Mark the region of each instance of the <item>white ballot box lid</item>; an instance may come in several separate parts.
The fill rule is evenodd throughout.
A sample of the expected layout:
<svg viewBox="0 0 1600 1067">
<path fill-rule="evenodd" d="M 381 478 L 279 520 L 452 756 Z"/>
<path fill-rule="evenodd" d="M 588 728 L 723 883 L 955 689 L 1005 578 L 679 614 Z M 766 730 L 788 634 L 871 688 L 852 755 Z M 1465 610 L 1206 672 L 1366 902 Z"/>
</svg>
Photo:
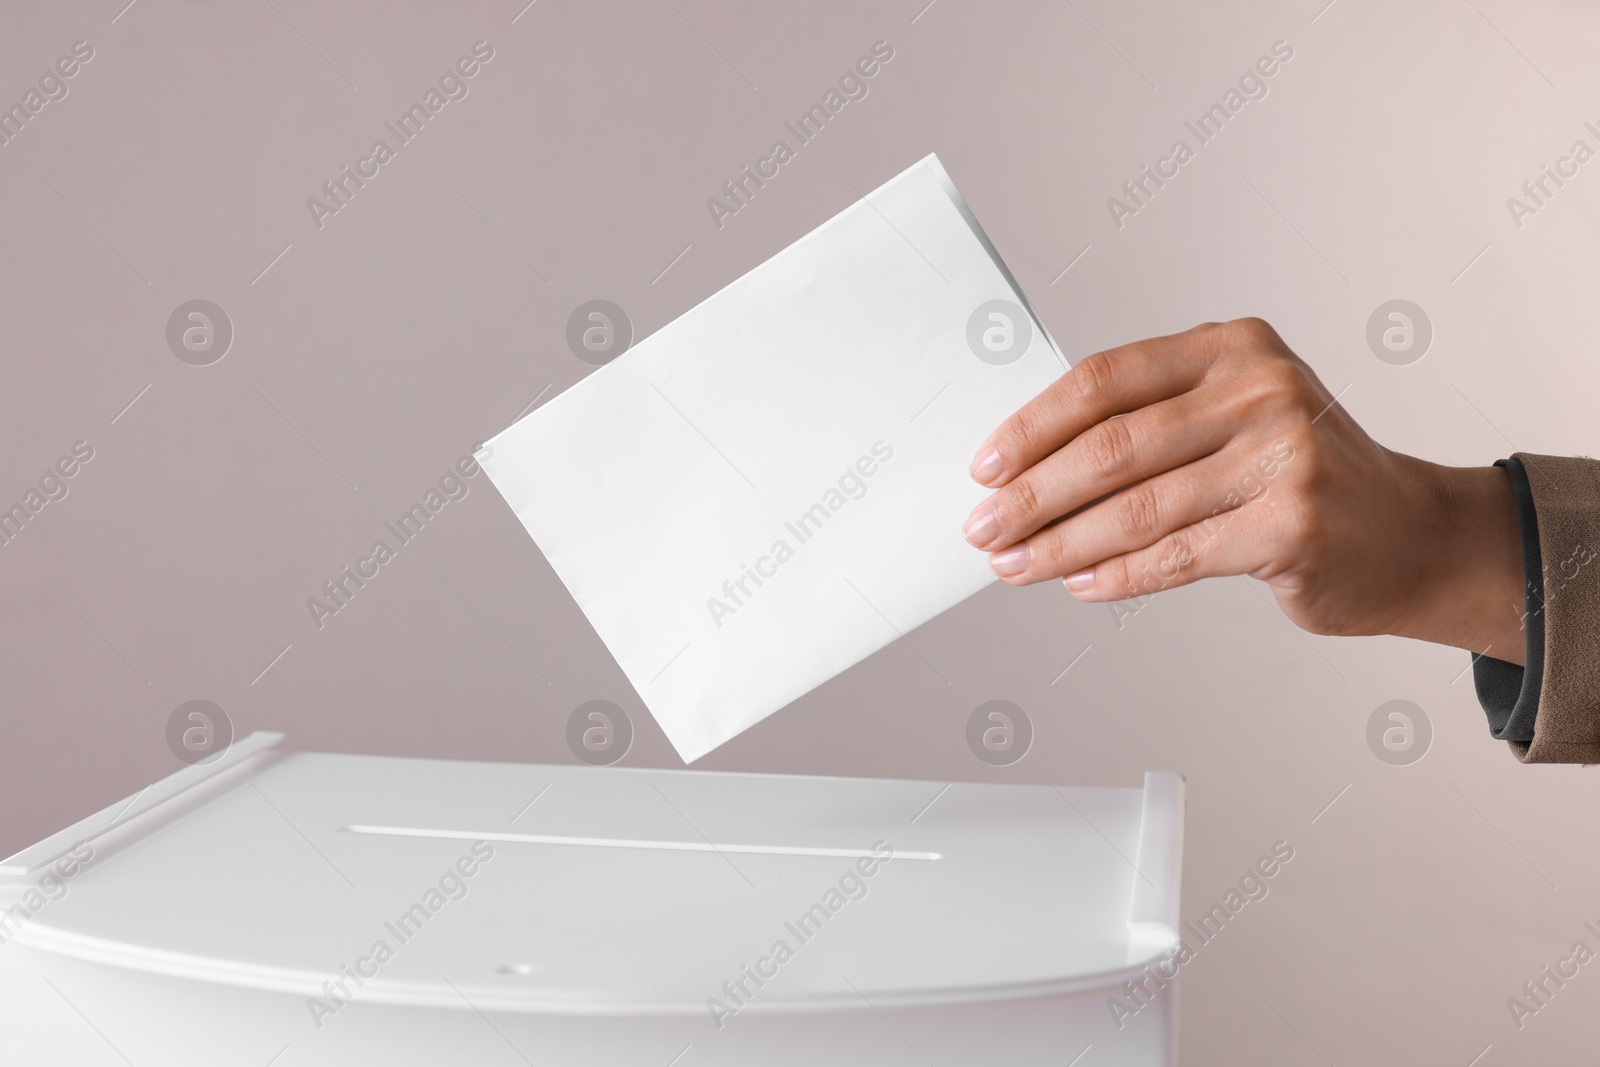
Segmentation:
<svg viewBox="0 0 1600 1067">
<path fill-rule="evenodd" d="M 356 972 L 366 1002 L 599 1015 L 707 1012 L 707 1002 L 738 995 L 749 1012 L 825 1009 L 845 1004 L 932 1004 L 1046 996 L 1111 986 L 1176 948 L 1184 783 L 1173 773 L 1148 773 L 1142 788 L 1059 787 L 430 760 L 278 751 L 279 735 L 253 734 L 213 763 L 189 768 L 0 863 L 0 909 L 26 899 L 30 917 L 7 932 L 35 949 L 116 967 L 294 994 L 321 996 L 329 980 Z"/>
</svg>

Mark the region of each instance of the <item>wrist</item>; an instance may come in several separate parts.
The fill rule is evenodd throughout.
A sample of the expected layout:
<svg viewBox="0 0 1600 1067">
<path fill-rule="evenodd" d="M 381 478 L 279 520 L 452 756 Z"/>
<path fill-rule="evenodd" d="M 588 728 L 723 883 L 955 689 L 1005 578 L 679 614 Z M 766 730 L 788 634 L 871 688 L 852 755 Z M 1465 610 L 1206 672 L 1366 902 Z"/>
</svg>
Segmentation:
<svg viewBox="0 0 1600 1067">
<path fill-rule="evenodd" d="M 1517 664 L 1525 662 L 1525 579 L 1517 508 L 1506 471 L 1499 467 L 1448 467 L 1396 455 L 1412 466 L 1420 515 L 1416 562 L 1418 577 L 1412 604 L 1393 633 L 1462 648 Z"/>
</svg>

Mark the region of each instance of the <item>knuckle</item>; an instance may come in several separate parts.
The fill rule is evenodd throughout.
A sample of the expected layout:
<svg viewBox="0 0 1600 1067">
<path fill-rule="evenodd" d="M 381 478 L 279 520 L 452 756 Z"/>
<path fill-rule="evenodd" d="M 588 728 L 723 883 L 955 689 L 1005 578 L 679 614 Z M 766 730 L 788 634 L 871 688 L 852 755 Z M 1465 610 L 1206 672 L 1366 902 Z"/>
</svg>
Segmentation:
<svg viewBox="0 0 1600 1067">
<path fill-rule="evenodd" d="M 1134 447 L 1131 434 L 1124 420 L 1112 419 L 1098 424 L 1084 436 L 1083 442 L 1088 461 L 1094 472 L 1103 478 L 1114 478 L 1126 472 L 1132 464 Z"/>
<path fill-rule="evenodd" d="M 1326 402 L 1308 374 L 1293 360 L 1274 356 L 1261 359 L 1248 368 L 1247 380 L 1240 392 L 1247 412 L 1260 411 L 1275 416 L 1279 421 L 1296 423 L 1308 422 L 1315 417 Z"/>
<path fill-rule="evenodd" d="M 1207 321 L 1196 326 L 1185 332 L 1184 336 L 1191 351 L 1213 359 L 1228 348 L 1231 324 L 1214 321 Z"/>
<path fill-rule="evenodd" d="M 1122 493 L 1118 516 L 1119 524 L 1123 533 L 1142 544 L 1149 543 L 1160 530 L 1164 511 L 1158 491 L 1148 483 L 1143 483 Z"/>
<path fill-rule="evenodd" d="M 1280 409 L 1298 410 L 1307 401 L 1302 381 L 1293 367 L 1283 362 L 1274 360 L 1263 365 L 1257 371 L 1258 390 L 1261 399 Z"/>
<path fill-rule="evenodd" d="M 1306 488 L 1323 483 L 1330 474 L 1329 460 L 1323 439 L 1314 428 L 1307 425 L 1298 425 L 1285 428 L 1278 436 L 1279 451 L 1285 456 L 1280 465 L 1291 473 L 1290 483 Z"/>
<path fill-rule="evenodd" d="M 1068 547 L 1058 531 L 1048 531 L 1043 534 L 1029 539 L 1030 556 L 1029 569 L 1031 573 L 1046 576 L 1056 576 L 1065 575 L 1064 564 L 1068 554 Z"/>
<path fill-rule="evenodd" d="M 1172 534 L 1166 540 L 1168 557 L 1172 559 L 1180 569 L 1190 566 L 1198 559 L 1198 547 L 1192 535 L 1187 532 L 1180 531 Z"/>
<path fill-rule="evenodd" d="M 1327 527 L 1318 514 L 1316 475 L 1311 473 L 1308 481 L 1304 475 L 1295 493 L 1280 498 L 1275 509 L 1275 523 L 1280 541 L 1289 557 L 1305 561 L 1315 561 L 1322 551 Z"/>
<path fill-rule="evenodd" d="M 1317 392 L 1313 384 L 1314 380 L 1301 365 L 1294 360 L 1286 357 L 1275 356 L 1267 359 L 1264 364 L 1265 377 L 1278 394 L 1299 399 L 1309 399 L 1314 397 Z"/>
<path fill-rule="evenodd" d="M 1001 513 L 1013 522 L 1024 522 L 1034 519 L 1039 514 L 1041 503 L 1038 489 L 1032 476 L 1025 474 L 1006 487 L 1002 495 Z"/>
<path fill-rule="evenodd" d="M 1180 531 L 1172 534 L 1163 540 L 1158 555 L 1156 571 L 1161 580 L 1168 583 L 1177 579 L 1180 574 L 1195 563 L 1198 555 L 1198 550 L 1192 536 L 1185 532 Z"/>
<path fill-rule="evenodd" d="M 1330 526 L 1326 520 L 1326 502 L 1334 492 L 1334 475 L 1326 458 L 1311 446 L 1296 442 L 1293 453 L 1293 462 L 1279 469 L 1272 479 L 1272 488 L 1261 496 L 1268 506 L 1264 510 L 1283 550 L 1303 560 L 1313 559 L 1325 540 Z"/>
<path fill-rule="evenodd" d="M 1036 406 L 1031 404 L 1019 410 L 1011 417 L 1008 436 L 1016 452 L 1027 453 L 1040 441 L 1045 425 L 1046 419 Z"/>
<path fill-rule="evenodd" d="M 1279 336 L 1273 327 L 1263 319 L 1253 316 L 1233 320 L 1226 325 L 1238 340 L 1258 347 L 1275 346 L 1280 343 Z"/>
<path fill-rule="evenodd" d="M 1300 459 L 1320 462 L 1322 449 L 1315 431 L 1308 426 L 1293 426 L 1285 429 L 1276 436 L 1271 446 L 1271 453 L 1277 461 L 1276 468 L 1278 473 L 1298 466 L 1290 480 L 1291 485 L 1305 468 L 1316 464 L 1299 463 Z"/>
<path fill-rule="evenodd" d="M 1250 317 L 1228 321 L 1213 328 L 1204 335 L 1212 350 L 1214 360 L 1231 373 L 1249 375 L 1280 362 L 1293 363 L 1288 350 L 1272 326 L 1260 318 Z"/>
<path fill-rule="evenodd" d="M 1096 397 L 1111 392 L 1115 383 L 1115 372 L 1113 368 L 1113 361 L 1108 352 L 1097 352 L 1085 358 L 1072 368 L 1072 373 L 1062 380 L 1070 382 L 1070 390 L 1074 399 L 1081 403 L 1092 401 Z"/>
</svg>

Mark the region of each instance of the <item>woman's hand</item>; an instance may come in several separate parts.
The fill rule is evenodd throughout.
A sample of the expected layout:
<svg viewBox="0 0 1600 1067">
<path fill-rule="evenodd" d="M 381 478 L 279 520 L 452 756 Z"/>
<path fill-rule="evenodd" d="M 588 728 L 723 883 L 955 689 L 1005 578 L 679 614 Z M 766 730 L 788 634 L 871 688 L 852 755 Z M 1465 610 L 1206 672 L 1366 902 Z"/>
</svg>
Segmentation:
<svg viewBox="0 0 1600 1067">
<path fill-rule="evenodd" d="M 1060 577 L 1078 600 L 1098 602 L 1140 597 L 1208 577 L 1246 574 L 1270 584 L 1285 615 L 1308 632 L 1342 635 L 1396 634 L 1452 645 L 1520 664 L 1523 660 L 1524 581 L 1518 524 L 1508 477 L 1500 468 L 1448 468 L 1389 451 L 1371 439 L 1266 322 L 1241 318 L 1090 355 L 998 428 L 977 452 L 971 475 L 997 492 L 974 510 L 964 529 L 969 542 L 990 553 L 993 571 L 1014 586 Z"/>
</svg>

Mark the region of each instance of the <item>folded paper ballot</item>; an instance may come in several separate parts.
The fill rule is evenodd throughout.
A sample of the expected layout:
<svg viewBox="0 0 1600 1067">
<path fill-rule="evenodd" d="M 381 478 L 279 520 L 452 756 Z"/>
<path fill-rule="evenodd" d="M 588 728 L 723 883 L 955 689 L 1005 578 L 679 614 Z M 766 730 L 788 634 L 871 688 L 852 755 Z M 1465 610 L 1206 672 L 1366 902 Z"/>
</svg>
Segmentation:
<svg viewBox="0 0 1600 1067">
<path fill-rule="evenodd" d="M 988 493 L 967 474 L 974 451 L 999 423 L 1064 372 L 1068 365 L 938 161 L 932 154 L 489 441 L 477 458 L 576 600 L 682 758 L 690 762 L 994 581 L 985 555 L 965 542 L 960 529 L 970 509 Z M 943 687 L 952 665 L 929 662 L 929 683 Z"/>
</svg>

